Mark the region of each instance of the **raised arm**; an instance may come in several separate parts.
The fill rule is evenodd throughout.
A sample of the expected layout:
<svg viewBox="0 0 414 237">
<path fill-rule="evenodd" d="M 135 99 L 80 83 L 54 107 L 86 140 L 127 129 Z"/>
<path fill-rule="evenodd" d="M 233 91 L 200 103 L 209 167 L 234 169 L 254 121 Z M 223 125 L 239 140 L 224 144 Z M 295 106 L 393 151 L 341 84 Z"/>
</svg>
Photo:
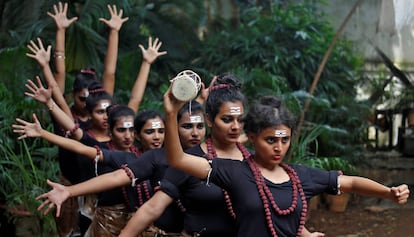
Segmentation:
<svg viewBox="0 0 414 237">
<path fill-rule="evenodd" d="M 214 76 L 210 83 L 208 88 L 205 88 L 205 84 L 203 83 L 201 83 L 201 88 L 199 96 L 196 99 L 196 101 L 203 105 L 206 101 L 210 91 L 212 87 L 217 79 L 217 76 Z"/>
<path fill-rule="evenodd" d="M 30 79 L 25 86 L 31 92 L 25 92 L 25 95 L 31 97 L 39 102 L 44 104 L 48 107 L 49 111 L 55 120 L 64 130 L 69 132 L 68 137 L 69 135 L 72 139 L 79 140 L 83 137 L 83 132 L 74 121 L 72 117 L 67 115 L 59 106 L 58 107 L 51 97 L 51 91 L 52 89 L 50 85 L 48 89 L 44 88 L 41 81 L 39 77 L 36 77 L 37 85 L 32 81 Z"/>
<path fill-rule="evenodd" d="M 49 63 L 50 62 L 51 46 L 49 45 L 46 51 L 40 38 L 37 38 L 38 46 L 32 39 L 27 47 L 33 54 L 27 53 L 26 52 L 26 56 L 33 58 L 39 63 L 48 86 L 52 88 L 52 96 L 56 103 L 68 116 L 72 118 L 72 115 L 69 107 L 64 97 L 63 98 L 63 93 L 57 85 L 56 81 L 51 70 Z"/>
<path fill-rule="evenodd" d="M 61 92 L 64 93 L 65 91 L 65 37 L 66 29 L 74 22 L 79 18 L 75 17 L 68 19 L 67 16 L 68 3 L 65 3 L 59 2 L 58 5 L 53 5 L 54 13 L 46 12 L 55 22 L 57 28 L 56 35 L 56 39 L 55 52 L 54 54 L 56 70 L 55 76 L 56 82 Z"/>
<path fill-rule="evenodd" d="M 387 199 L 399 204 L 404 204 L 407 202 L 410 192 L 407 185 L 403 184 L 397 187 L 388 187 L 370 179 L 362 177 L 354 176 L 349 176 L 343 175 L 339 177 L 339 183 L 341 191 L 354 193 L 362 195 L 377 197 Z"/>
<path fill-rule="evenodd" d="M 75 197 L 83 195 L 97 193 L 115 188 L 120 187 L 127 185 L 131 183 L 130 179 L 124 170 L 120 169 L 115 171 L 98 176 L 78 184 L 69 186 L 66 186 L 56 183 L 47 180 L 47 182 L 52 188 L 52 190 L 46 193 L 39 195 L 35 200 L 40 200 L 47 199 L 39 206 L 37 210 L 45 215 L 56 205 L 57 211 L 55 216 L 59 217 L 62 203 L 71 197 Z"/>
<path fill-rule="evenodd" d="M 139 109 L 140 104 L 141 104 L 144 93 L 148 79 L 149 74 L 151 65 L 158 57 L 168 53 L 165 51 L 159 52 L 162 42 L 156 38 L 153 43 L 151 39 L 153 38 L 149 37 L 148 42 L 148 48 L 146 49 L 140 44 L 139 46 L 142 52 L 143 58 L 140 69 L 133 87 L 131 91 L 131 96 L 128 105 L 136 114 Z"/>
<path fill-rule="evenodd" d="M 99 21 L 104 22 L 110 29 L 108 40 L 108 45 L 105 60 L 104 66 L 103 81 L 103 87 L 112 97 L 114 92 L 115 78 L 116 66 L 118 53 L 119 31 L 123 23 L 130 19 L 127 17 L 122 19 L 123 11 L 121 8 L 118 14 L 115 4 L 111 7 L 108 3 L 107 7 L 111 15 L 111 19 L 107 20 L 103 18 L 99 18 Z"/>
<path fill-rule="evenodd" d="M 159 190 L 146 202 L 142 205 L 128 222 L 127 224 L 121 232 L 119 236 L 120 237 L 138 236 L 150 225 L 159 218 L 167 207 L 173 202 L 173 198 L 172 198 L 161 190 Z"/>
<path fill-rule="evenodd" d="M 166 149 L 166 155 L 169 165 L 201 179 L 206 179 L 211 169 L 209 162 L 206 159 L 191 155 L 183 152 L 180 142 L 178 132 L 178 127 L 177 116 L 179 109 L 185 104 L 175 99 L 171 92 L 171 85 L 164 95 L 164 106 L 166 118 L 165 129 L 165 136 L 164 145 Z"/>
</svg>

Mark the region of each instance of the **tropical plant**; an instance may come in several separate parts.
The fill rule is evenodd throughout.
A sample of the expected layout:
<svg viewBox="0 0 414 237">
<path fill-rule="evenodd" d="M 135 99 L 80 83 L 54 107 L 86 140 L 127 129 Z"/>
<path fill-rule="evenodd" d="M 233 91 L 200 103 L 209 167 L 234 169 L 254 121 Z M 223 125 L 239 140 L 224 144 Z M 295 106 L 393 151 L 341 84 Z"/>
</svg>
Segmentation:
<svg viewBox="0 0 414 237">
<path fill-rule="evenodd" d="M 342 156 L 351 151 L 351 147 L 364 141 L 362 132 L 365 127 L 368 115 L 366 104 L 356 100 L 356 90 L 354 89 L 358 82 L 358 71 L 362 63 L 362 59 L 355 51 L 351 43 L 343 39 L 338 40 L 330 57 L 313 96 L 309 95 L 308 91 L 311 81 L 334 34 L 334 30 L 327 20 L 327 16 L 314 5 L 323 1 L 295 1 L 283 4 L 273 3 L 269 10 L 258 7 L 244 8 L 240 15 L 240 20 L 236 26 L 233 22 L 222 21 L 221 28 L 209 29 L 199 53 L 200 57 L 195 62 L 196 67 L 201 68 L 208 72 L 217 72 L 228 71 L 232 72 L 241 78 L 244 84 L 243 91 L 251 101 L 265 94 L 271 94 L 281 97 L 296 112 L 302 111 L 304 101 L 311 96 L 311 104 L 306 117 L 307 122 L 329 126 L 332 130 L 337 130 L 336 140 L 318 138 L 324 156 Z"/>
<path fill-rule="evenodd" d="M 17 149 L 12 147 L 5 145 L 0 146 L 0 152 L 4 158 L 0 160 L 0 180 L 2 184 L 0 188 L 0 194 L 4 199 L 10 218 L 14 223 L 24 216 L 20 215 L 24 211 L 25 215 L 30 217 L 34 222 L 30 228 L 37 231 L 29 234 L 39 236 L 48 236 L 55 235 L 55 223 L 52 215 L 44 216 L 36 210 L 40 203 L 34 198 L 48 190 L 46 179 L 56 179 L 59 170 L 57 162 L 55 160 L 57 154 L 57 150 L 53 148 L 40 148 L 34 149 L 28 146 L 24 140 Z M 15 149 L 20 152 L 16 154 Z M 18 231 L 23 231 L 21 227 Z M 20 151 L 25 151 L 21 154 Z"/>
<path fill-rule="evenodd" d="M 319 157 L 315 158 L 312 158 L 304 160 L 302 164 L 304 164 L 309 166 L 326 170 L 336 170 L 341 171 L 346 175 L 355 175 L 357 174 L 357 170 L 355 166 L 348 160 L 340 157 Z"/>
</svg>

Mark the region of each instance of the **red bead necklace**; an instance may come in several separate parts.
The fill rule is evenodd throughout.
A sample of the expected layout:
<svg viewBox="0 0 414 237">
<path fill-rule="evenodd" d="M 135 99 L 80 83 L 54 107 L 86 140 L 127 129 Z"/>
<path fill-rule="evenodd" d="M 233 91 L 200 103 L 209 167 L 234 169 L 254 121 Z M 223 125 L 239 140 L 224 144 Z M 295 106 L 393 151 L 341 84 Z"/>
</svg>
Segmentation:
<svg viewBox="0 0 414 237">
<path fill-rule="evenodd" d="M 207 136 L 206 140 L 207 150 L 208 159 L 212 160 L 217 157 L 217 153 L 213 145 L 212 141 L 211 136 Z M 235 220 L 236 216 L 236 215 L 234 211 L 230 197 L 227 191 L 223 189 L 223 191 L 227 208 L 228 208 L 229 213 Z M 236 144 L 237 148 L 241 151 L 243 157 L 246 159 L 251 155 L 247 148 L 243 146 L 240 142 L 237 142 Z"/>
<path fill-rule="evenodd" d="M 145 193 L 145 196 L 146 200 L 150 199 L 151 195 L 147 184 L 145 181 L 138 184 L 136 184 L 136 189 L 138 196 L 138 202 L 139 206 L 142 206 L 144 203 L 144 195 Z M 130 152 L 135 154 L 138 159 L 142 154 L 142 152 L 135 146 L 131 146 L 130 148 Z M 125 187 L 122 187 L 122 190 L 125 201 L 128 206 L 130 206 L 129 200 L 126 189 Z M 117 150 L 111 141 L 108 145 L 109 150 Z M 142 188 L 144 189 L 144 194 L 142 193 Z"/>
<path fill-rule="evenodd" d="M 307 204 L 306 197 L 303 190 L 300 180 L 295 170 L 289 166 L 285 164 L 279 164 L 287 173 L 292 183 L 293 194 L 292 195 L 292 202 L 291 206 L 284 210 L 281 210 L 276 203 L 273 196 L 265 182 L 260 170 L 257 165 L 252 156 L 247 159 L 247 160 L 250 167 L 254 175 L 257 185 L 260 196 L 262 200 L 269 229 L 273 237 L 277 237 L 278 236 L 274 227 L 273 222 L 271 216 L 271 211 L 269 207 L 269 201 L 272 208 L 275 211 L 280 215 L 288 215 L 293 212 L 297 205 L 298 195 L 298 190 L 300 195 L 303 207 L 302 208 L 300 220 L 299 225 L 296 236 L 299 237 L 304 227 L 307 211 Z"/>
</svg>

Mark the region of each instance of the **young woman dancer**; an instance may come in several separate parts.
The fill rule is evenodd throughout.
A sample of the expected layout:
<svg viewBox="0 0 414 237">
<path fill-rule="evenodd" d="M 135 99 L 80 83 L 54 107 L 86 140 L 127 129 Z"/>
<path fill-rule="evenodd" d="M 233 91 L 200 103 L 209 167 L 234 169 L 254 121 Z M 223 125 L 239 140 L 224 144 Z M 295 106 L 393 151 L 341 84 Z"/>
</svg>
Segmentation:
<svg viewBox="0 0 414 237">
<path fill-rule="evenodd" d="M 227 190 L 233 199 L 233 209 L 236 216 L 237 226 L 237 236 L 301 236 L 305 222 L 307 206 L 307 202 L 312 196 L 325 192 L 332 194 L 339 194 L 343 192 L 349 192 L 389 199 L 400 204 L 406 203 L 409 195 L 408 186 L 404 184 L 397 187 L 387 187 L 369 179 L 355 176 L 342 175 L 337 171 L 328 171 L 297 165 L 289 165 L 282 162 L 289 149 L 295 126 L 295 120 L 288 110 L 274 97 L 263 98 L 260 103 L 253 105 L 246 116 L 244 128 L 249 140 L 255 148 L 255 154 L 248 157 L 242 161 L 231 159 L 220 159 L 208 160 L 185 153 L 177 146 L 177 124 L 173 119 L 181 103 L 173 98 L 169 89 L 164 97 L 164 103 L 167 121 L 165 146 L 170 165 L 206 181 L 206 185 L 214 183 Z"/>
<path fill-rule="evenodd" d="M 161 183 L 161 189 L 147 202 L 139 209 L 123 230 L 120 236 L 133 236 L 142 232 L 151 221 L 155 219 L 164 212 L 162 211 L 176 199 L 181 201 L 185 210 L 184 217 L 184 230 L 181 236 L 235 236 L 235 227 L 234 212 L 232 208 L 231 200 L 224 190 L 214 185 L 207 186 L 197 178 L 186 174 L 177 170 L 169 168 L 166 173 Z M 211 129 L 210 134 L 207 138 L 206 142 L 187 150 L 186 153 L 200 155 L 208 159 L 213 159 L 217 157 L 217 153 L 227 156 L 236 157 L 239 161 L 249 156 L 249 151 L 238 142 L 239 136 L 242 129 L 241 119 L 245 100 L 243 95 L 240 91 L 240 82 L 231 74 L 225 73 L 218 76 L 212 86 L 210 86 L 210 93 L 207 98 L 206 107 L 207 124 Z M 322 236 L 324 235 L 316 231 L 313 236 Z M 307 231 L 303 236 L 312 236 Z"/>
<path fill-rule="evenodd" d="M 144 176 L 150 178 L 152 186 L 157 186 L 162 177 L 167 166 L 164 149 L 155 149 L 144 153 L 140 159 L 135 159 L 121 151 L 110 151 L 103 149 L 99 159 L 106 164 L 112 166 L 114 170 L 122 167 L 126 170 L 124 163 L 128 165 L 128 171 L 136 174 L 136 177 Z M 177 120 L 180 125 L 179 132 L 183 147 L 185 149 L 198 144 L 204 137 L 205 132 L 203 111 L 201 105 L 193 101 L 190 112 L 188 104 L 181 109 L 178 115 Z M 75 152 L 83 153 L 91 159 L 95 159 L 97 154 L 95 148 L 83 146 L 75 141 L 57 137 L 49 132 L 42 130 L 39 122 L 35 118 L 35 123 L 29 123 L 19 119 L 19 123 L 24 124 L 24 126 L 17 125 L 13 126 L 29 137 L 36 137 L 40 136 L 60 146 L 64 146 Z M 82 190 L 83 186 L 83 191 L 74 192 L 82 195 L 88 193 L 99 192 L 113 188 L 127 185 L 131 183 L 128 173 L 121 169 L 121 170 L 113 172 L 115 174 L 106 174 L 80 184 L 79 185 L 69 186 L 64 189 L 71 190 Z M 182 210 L 173 204 L 155 224 L 157 230 L 152 229 L 143 233 L 147 236 L 152 232 L 152 236 L 158 233 L 169 233 L 173 232 L 178 233 L 182 231 Z M 128 199 L 131 207 L 136 207 L 138 197 Z M 58 204 L 57 216 L 59 216 L 60 212 L 60 205 Z M 55 183 L 50 183 L 53 185 L 60 186 Z M 20 136 L 19 139 L 26 137 Z"/>
</svg>

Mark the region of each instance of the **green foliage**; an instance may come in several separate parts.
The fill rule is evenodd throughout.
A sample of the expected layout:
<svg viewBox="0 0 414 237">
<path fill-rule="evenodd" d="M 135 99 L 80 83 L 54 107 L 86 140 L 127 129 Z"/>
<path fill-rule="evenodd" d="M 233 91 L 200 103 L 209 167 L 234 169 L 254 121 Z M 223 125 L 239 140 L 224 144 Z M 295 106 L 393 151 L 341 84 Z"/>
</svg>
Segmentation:
<svg viewBox="0 0 414 237">
<path fill-rule="evenodd" d="M 11 211 L 15 208 L 26 211 L 35 217 L 37 228 L 42 232 L 33 234 L 44 236 L 55 235 L 55 223 L 52 215 L 43 216 L 36 210 L 40 202 L 34 199 L 39 195 L 45 192 L 49 189 L 46 183 L 46 179 L 56 179 L 59 169 L 57 163 L 54 159 L 57 154 L 57 149 L 51 148 L 35 149 L 36 145 L 29 148 L 24 140 L 16 150 L 5 143 L 0 146 L 0 153 L 3 158 L 0 161 L 0 180 L 2 184 L 0 188 L 0 194 L 6 201 L 6 205 L 10 211 L 10 217 L 14 220 L 20 217 Z"/>
<path fill-rule="evenodd" d="M 242 79 L 244 83 L 243 92 L 247 95 L 250 102 L 266 94 L 272 94 L 282 98 L 295 114 L 299 116 L 305 100 L 310 97 L 311 101 L 310 107 L 306 116 L 306 120 L 311 123 L 324 125 L 330 127 L 329 132 L 335 130 L 334 136 L 322 134 L 318 139 L 322 154 L 328 156 L 342 156 L 351 151 L 351 147 L 363 140 L 361 131 L 366 127 L 362 126 L 367 119 L 366 106 L 355 99 L 357 93 L 354 89 L 358 82 L 358 70 L 363 61 L 354 50 L 351 43 L 343 39 L 338 40 L 321 76 L 318 86 L 311 97 L 308 92 L 313 78 L 325 53 L 335 34 L 324 13 L 315 8 L 316 1 L 294 1 L 283 5 L 274 3 L 270 9 L 263 9 L 259 7 L 246 8 L 241 14 L 240 22 L 236 26 L 231 22 L 224 22 L 221 28 L 212 29 L 203 42 L 203 46 L 199 50 L 200 57 L 195 61 L 196 66 L 205 70 L 218 73 L 225 71 L 233 72 Z"/>
<path fill-rule="evenodd" d="M 323 169 L 326 170 L 336 170 L 341 171 L 346 175 L 357 175 L 357 170 L 355 166 L 349 161 L 346 159 L 339 157 L 320 157 L 316 158 L 312 158 L 304 160 L 302 164 L 317 168 Z"/>
</svg>

